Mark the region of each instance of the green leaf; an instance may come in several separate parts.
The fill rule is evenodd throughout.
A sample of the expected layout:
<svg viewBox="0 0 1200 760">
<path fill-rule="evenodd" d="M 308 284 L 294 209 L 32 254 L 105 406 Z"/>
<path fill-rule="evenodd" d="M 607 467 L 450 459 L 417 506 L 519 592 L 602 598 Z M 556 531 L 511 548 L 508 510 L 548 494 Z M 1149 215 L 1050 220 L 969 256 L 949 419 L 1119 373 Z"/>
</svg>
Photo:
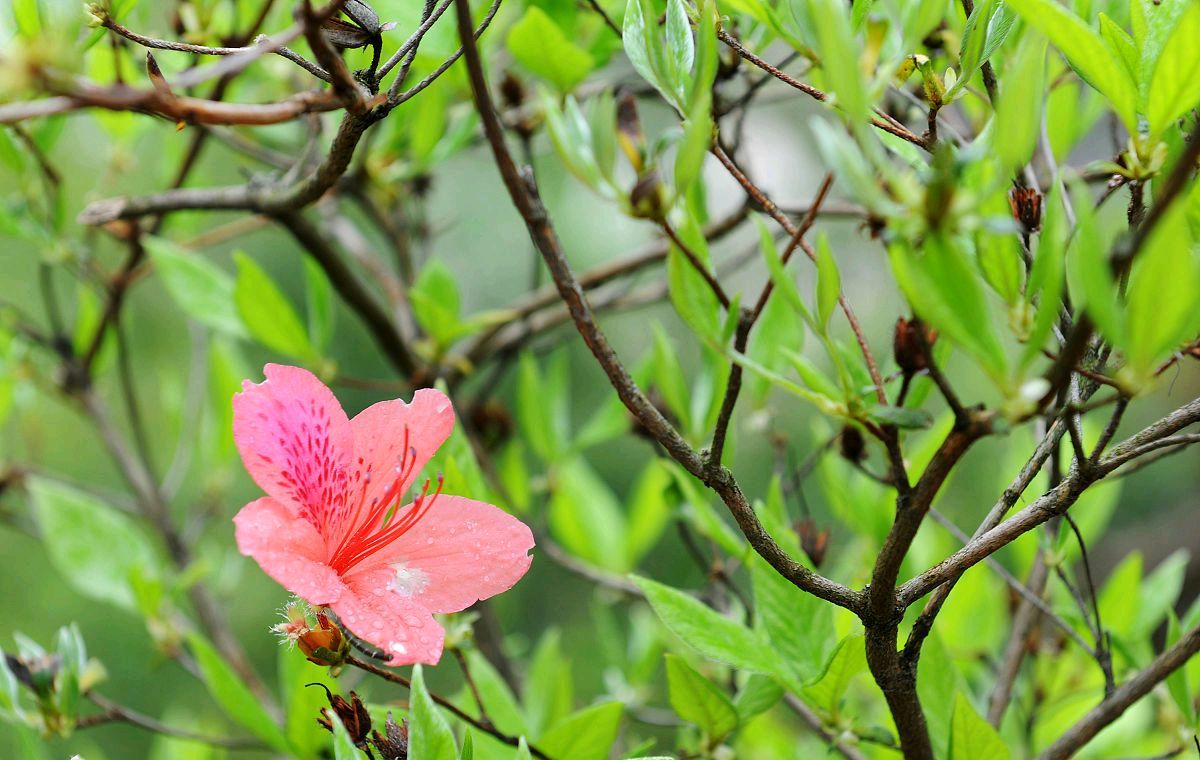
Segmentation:
<svg viewBox="0 0 1200 760">
<path fill-rule="evenodd" d="M 752 718 L 770 709 L 783 698 L 785 691 L 774 678 L 760 674 L 751 674 L 737 694 L 734 700 L 734 706 L 742 722 L 747 722 Z"/>
<path fill-rule="evenodd" d="M 713 744 L 718 743 L 735 730 L 739 722 L 739 716 L 732 703 L 722 690 L 675 655 L 668 653 L 665 657 L 670 704 L 681 718 L 698 726 Z"/>
<path fill-rule="evenodd" d="M 549 522 L 552 535 L 572 554 L 599 567 L 618 572 L 630 570 L 630 558 L 625 545 L 626 521 L 619 502 L 607 484 L 583 459 L 573 458 L 557 466 L 554 472 L 554 488 L 549 507 Z"/>
<path fill-rule="evenodd" d="M 37 477 L 29 477 L 27 483 L 37 521 L 51 561 L 67 583 L 85 597 L 113 604 L 128 611 L 137 611 L 136 599 L 131 584 L 135 574 L 144 577 L 162 577 L 162 561 L 148 538 L 133 520 L 89 494 L 56 482 Z"/>
<path fill-rule="evenodd" d="M 817 252 L 817 263 L 816 301 L 818 306 L 817 321 L 819 332 L 823 333 L 827 332 L 829 319 L 837 305 L 841 291 L 840 274 L 835 260 L 829 246 L 827 236 L 823 233 L 818 237 Z"/>
<path fill-rule="evenodd" d="M 590 54 L 572 42 L 550 16 L 537 5 L 529 5 L 524 15 L 511 29 L 507 38 L 507 47 L 514 58 L 529 71 L 554 85 L 561 93 L 571 92 L 593 69 L 596 63 Z"/>
<path fill-rule="evenodd" d="M 666 36 L 665 58 L 668 81 L 678 96 L 680 104 L 684 101 L 690 74 L 695 59 L 695 46 L 686 9 L 682 0 L 667 0 L 665 32 Z"/>
<path fill-rule="evenodd" d="M 831 606 L 813 596 L 798 589 L 763 561 L 756 559 L 751 564 L 757 628 L 778 655 L 783 667 L 778 673 L 794 691 L 819 679 L 828 665 L 837 641 Z"/>
<path fill-rule="evenodd" d="M 312 345 L 322 352 L 328 348 L 333 337 L 334 321 L 333 297 L 331 284 L 324 272 L 317 263 L 310 258 L 305 258 L 304 265 L 309 338 Z"/>
<path fill-rule="evenodd" d="M 605 702 L 579 711 L 559 721 L 546 732 L 536 743 L 541 750 L 552 757 L 570 758 L 574 760 L 607 760 L 617 737 L 624 706 L 618 702 Z"/>
<path fill-rule="evenodd" d="M 422 666 L 418 664 L 413 667 L 410 700 L 410 756 L 424 760 L 458 760 L 458 751 L 452 731 L 445 718 L 430 696 L 425 685 Z"/>
<path fill-rule="evenodd" d="M 285 729 L 290 745 L 295 753 L 302 757 L 316 757 L 327 744 L 328 734 L 314 719 L 328 703 L 325 692 L 318 688 L 307 688 L 306 684 L 317 682 L 324 685 L 336 693 L 338 689 L 337 683 L 329 674 L 329 669 L 319 667 L 309 662 L 300 651 L 281 646 L 278 659 L 279 691 L 286 713 Z"/>
<path fill-rule="evenodd" d="M 1076 219 L 1075 231 L 1069 245 L 1067 256 L 1067 271 L 1070 295 L 1074 304 L 1084 307 L 1105 337 L 1122 347 L 1125 342 L 1124 324 L 1117 303 L 1117 291 L 1108 258 L 1109 246 L 1094 212 L 1091 193 L 1081 181 L 1071 181 L 1070 196 Z"/>
<path fill-rule="evenodd" d="M 1144 373 L 1152 373 L 1159 362 L 1182 343 L 1195 337 L 1200 324 L 1195 306 L 1200 299 L 1200 258 L 1194 248 L 1195 240 L 1187 220 L 1187 212 L 1184 202 L 1180 201 L 1173 204 L 1153 230 L 1133 264 L 1129 279 L 1126 303 L 1125 341 L 1122 345 L 1132 369 Z M 1194 46 L 1200 47 L 1200 42 L 1193 41 Z"/>
<path fill-rule="evenodd" d="M 954 706 L 951 727 L 950 750 L 950 760 L 1008 760 L 1010 756 L 1009 750 L 994 728 L 978 714 L 967 699 L 959 691 Z"/>
<path fill-rule="evenodd" d="M 316 354 L 309 341 L 308 332 L 291 304 L 265 271 L 250 257 L 239 251 L 234 254 L 238 270 L 234 293 L 234 299 L 242 319 L 252 336 L 260 343 L 273 351 L 309 362 L 316 358 Z"/>
<path fill-rule="evenodd" d="M 522 736 L 520 737 L 517 751 L 514 756 L 514 760 L 532 760 L 532 756 L 526 739 Z"/>
<path fill-rule="evenodd" d="M 681 317 L 698 336 L 719 342 L 721 331 L 720 319 L 721 307 L 709 284 L 677 246 L 671 244 L 668 255 L 667 270 L 670 299 Z M 703 267 L 710 267 L 707 244 L 695 223 L 690 218 L 678 230 L 679 237 L 697 257 Z"/>
<path fill-rule="evenodd" d="M 651 459 L 639 476 L 632 489 L 629 512 L 630 518 L 626 541 L 630 567 L 634 567 L 658 542 L 671 518 L 675 499 L 670 497 L 674 480 L 670 470 L 661 459 Z"/>
<path fill-rule="evenodd" d="M 868 415 L 872 420 L 906 429 L 927 429 L 933 425 L 933 416 L 925 410 L 885 405 L 877 405 L 870 408 Z"/>
<path fill-rule="evenodd" d="M 292 750 L 286 736 L 262 706 L 260 700 L 255 696 L 218 651 L 200 634 L 194 632 L 187 635 L 188 643 L 200 671 L 201 677 L 213 698 L 231 719 L 240 724 L 274 749 L 285 754 L 290 754 Z"/>
<path fill-rule="evenodd" d="M 1022 354 L 1020 366 L 1025 367 L 1038 357 L 1058 317 L 1064 283 L 1065 257 L 1068 230 L 1061 183 L 1054 181 L 1052 190 L 1047 199 L 1045 205 L 1043 230 L 1038 237 L 1036 250 L 1026 287 L 1026 300 L 1031 303 L 1037 297 L 1037 310 L 1033 325 L 1025 339 L 1027 344 Z"/>
<path fill-rule="evenodd" d="M 742 669 L 758 672 L 769 673 L 775 670 L 777 658 L 755 633 L 741 624 L 721 615 L 704 604 L 678 590 L 642 577 L 634 576 L 633 580 L 643 592 L 651 606 L 667 628 L 684 642 L 706 656 Z"/>
<path fill-rule="evenodd" d="M 1025 19 L 1029 25 L 1044 34 L 1063 54 L 1068 62 L 1084 81 L 1103 95 L 1131 132 L 1137 132 L 1136 106 L 1137 102 L 1137 88 L 1125 69 L 1108 51 L 1099 35 L 1083 20 L 1052 0 L 1006 0 L 1007 4 Z"/>
<path fill-rule="evenodd" d="M 867 118 L 869 105 L 858 62 L 860 46 L 855 39 L 846 5 L 838 0 L 792 0 L 796 3 L 805 3 L 808 7 L 808 12 L 816 28 L 818 48 L 822 66 L 838 105 L 843 111 L 847 120 L 853 125 L 865 125 Z"/>
<path fill-rule="evenodd" d="M 664 59 L 663 42 L 658 33 L 657 16 L 648 0 L 628 0 L 622 27 L 622 38 L 626 54 L 637 73 L 660 92 L 672 104 L 677 104 L 677 97 L 667 73 L 660 64 Z"/>
<path fill-rule="evenodd" d="M 1044 101 L 1046 42 L 1040 35 L 1030 34 L 1023 39 L 1012 64 L 1006 68 L 996 108 L 995 122 L 991 130 L 993 145 L 1003 171 L 1009 172 L 1023 166 L 1032 154 L 1042 125 L 1042 105 Z"/>
<path fill-rule="evenodd" d="M 521 355 L 518 365 L 517 380 L 517 420 L 526 441 L 538 455 L 549 462 L 555 461 L 561 457 L 565 448 L 565 441 L 559 440 L 556 427 L 550 419 L 550 406 L 548 402 L 546 388 L 536 360 L 532 353 L 526 352 Z"/>
<path fill-rule="evenodd" d="M 143 243 L 173 300 L 189 317 L 216 330 L 244 338 L 247 334 L 234 302 L 234 283 L 231 277 L 198 254 L 189 252 L 162 238 L 146 236 Z"/>
<path fill-rule="evenodd" d="M 1169 693 L 1184 717 L 1186 725 L 1194 727 L 1197 721 L 1196 709 L 1193 699 L 1193 693 L 1189 685 L 1189 675 L 1187 667 L 1180 667 L 1167 677 L 1166 682 Z M 1174 610 L 1168 610 L 1168 623 L 1165 644 L 1165 648 L 1170 648 L 1179 641 L 1182 635 L 1182 629 Z"/>
<path fill-rule="evenodd" d="M 1151 138 L 1158 135 L 1179 117 L 1191 110 L 1200 102 L 1200 78 L 1195 75 L 1200 66 L 1200 6 L 1192 2 L 1183 14 L 1161 52 L 1149 81 L 1145 110 Z"/>
<path fill-rule="evenodd" d="M 936 234 L 927 237 L 919 253 L 900 240 L 889 247 L 891 263 L 897 280 L 908 301 L 923 319 L 970 353 L 997 382 L 1003 382 L 1006 374 L 1006 358 L 977 268 L 970 263 L 954 240 Z"/>
<path fill-rule="evenodd" d="M 445 348 L 465 333 L 466 328 L 461 319 L 460 297 L 456 278 L 444 262 L 436 258 L 430 260 L 422 269 L 409 291 L 409 297 L 415 317 L 423 329 L 432 337 L 439 347 Z"/>
<path fill-rule="evenodd" d="M 360 760 L 363 756 L 355 746 L 351 737 L 340 719 L 336 714 L 329 710 L 333 731 L 334 760 Z"/>
<path fill-rule="evenodd" d="M 563 657 L 560 632 L 555 628 L 551 628 L 542 637 L 532 655 L 523 691 L 522 699 L 531 735 L 540 735 L 545 727 L 552 725 L 570 713 L 573 697 L 573 684 L 570 661 Z"/>
<path fill-rule="evenodd" d="M 1135 82 L 1139 80 L 1140 54 L 1134 39 L 1106 14 L 1102 12 L 1098 16 L 1101 36 L 1104 42 L 1109 48 L 1111 52 L 1115 53 L 1125 67 L 1126 71 Z"/>
<path fill-rule="evenodd" d="M 867 669 L 864 640 L 862 635 L 849 635 L 839 641 L 824 675 L 816 684 L 805 689 L 803 695 L 805 699 L 834 715 L 838 714 L 841 700 L 853 678 Z"/>
<path fill-rule="evenodd" d="M 524 735 L 530 733 L 517 701 L 503 678 L 492 665 L 478 650 L 472 649 L 466 654 L 472 677 L 479 692 L 487 715 L 498 729 L 510 735 Z"/>
</svg>

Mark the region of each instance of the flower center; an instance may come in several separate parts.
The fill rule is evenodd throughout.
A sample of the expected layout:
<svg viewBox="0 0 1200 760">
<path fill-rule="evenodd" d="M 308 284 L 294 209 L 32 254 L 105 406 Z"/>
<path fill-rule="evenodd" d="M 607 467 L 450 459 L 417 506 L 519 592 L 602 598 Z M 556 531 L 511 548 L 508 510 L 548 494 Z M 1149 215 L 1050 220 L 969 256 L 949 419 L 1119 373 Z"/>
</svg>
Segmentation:
<svg viewBox="0 0 1200 760">
<path fill-rule="evenodd" d="M 362 561 L 390 544 L 416 525 L 428 512 L 442 491 L 443 477 L 439 473 L 436 489 L 430 494 L 431 481 L 427 479 L 421 493 L 408 508 L 399 508 L 398 502 L 405 484 L 412 476 L 416 461 L 416 451 L 408 445 L 408 430 L 406 426 L 404 453 L 394 470 L 395 479 L 382 496 L 373 498 L 368 509 L 360 506 L 358 514 L 332 554 L 328 565 L 341 575 Z"/>
</svg>

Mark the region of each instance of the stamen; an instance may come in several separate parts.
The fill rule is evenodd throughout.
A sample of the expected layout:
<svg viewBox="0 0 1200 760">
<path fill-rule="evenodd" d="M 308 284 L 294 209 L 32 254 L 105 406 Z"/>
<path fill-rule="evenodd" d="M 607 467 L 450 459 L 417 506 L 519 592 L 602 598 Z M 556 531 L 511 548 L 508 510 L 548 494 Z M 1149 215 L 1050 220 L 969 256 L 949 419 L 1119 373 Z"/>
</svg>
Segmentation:
<svg viewBox="0 0 1200 760">
<path fill-rule="evenodd" d="M 444 476 L 439 473 L 437 487 L 433 494 L 428 494 L 431 482 L 427 480 L 420 495 L 398 521 L 366 539 L 362 544 L 355 546 L 355 553 L 347 559 L 336 557 L 331 564 L 336 569 L 343 571 L 352 567 L 397 539 L 417 524 L 428 512 L 441 494 L 444 483 Z"/>
</svg>

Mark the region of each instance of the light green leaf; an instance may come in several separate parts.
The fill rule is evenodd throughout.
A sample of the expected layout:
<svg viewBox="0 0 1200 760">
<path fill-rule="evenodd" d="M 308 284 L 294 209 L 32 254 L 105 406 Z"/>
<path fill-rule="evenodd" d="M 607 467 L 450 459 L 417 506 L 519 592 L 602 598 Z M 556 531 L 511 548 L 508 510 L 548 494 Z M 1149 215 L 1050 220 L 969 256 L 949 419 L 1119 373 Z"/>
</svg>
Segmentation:
<svg viewBox="0 0 1200 760">
<path fill-rule="evenodd" d="M 89 494 L 47 479 L 32 476 L 27 483 L 37 521 L 52 563 L 69 585 L 88 598 L 110 603 L 129 611 L 136 611 L 137 607 L 131 583 L 136 574 L 144 578 L 162 577 L 162 561 L 148 538 L 133 520 Z"/>
<path fill-rule="evenodd" d="M 828 322 L 837 304 L 841 291 L 840 274 L 835 260 L 829 246 L 827 236 L 823 233 L 818 237 L 817 252 L 817 263 L 816 301 L 818 306 L 817 321 L 819 332 L 825 333 L 828 328 Z"/>
<path fill-rule="evenodd" d="M 1006 0 L 1007 4 L 1025 19 L 1029 25 L 1043 33 L 1063 54 L 1080 77 L 1104 96 L 1129 130 L 1137 132 L 1136 108 L 1137 102 L 1137 88 L 1122 64 L 1111 55 L 1098 34 L 1083 20 L 1053 0 Z"/>
<path fill-rule="evenodd" d="M 306 300 L 310 343 L 321 352 L 328 348 L 333 336 L 335 312 L 333 306 L 333 297 L 332 288 L 327 276 L 317 263 L 310 258 L 305 258 L 304 267 L 306 286 Z"/>
<path fill-rule="evenodd" d="M 752 718 L 770 709 L 783 698 L 785 691 L 774 678 L 760 674 L 751 674 L 737 694 L 734 700 L 734 705 L 742 722 L 747 722 Z"/>
<path fill-rule="evenodd" d="M 452 731 L 445 718 L 430 696 L 425 685 L 422 666 L 418 664 L 413 667 L 410 700 L 410 756 L 424 760 L 458 760 L 458 751 Z"/>
<path fill-rule="evenodd" d="M 634 567 L 657 543 L 671 518 L 674 504 L 672 485 L 674 481 L 670 470 L 661 459 L 651 459 L 639 476 L 632 489 L 629 512 L 630 518 L 626 545 L 629 556 L 629 566 Z"/>
<path fill-rule="evenodd" d="M 1042 104 L 1044 100 L 1044 83 L 1046 42 L 1040 35 L 1029 34 L 1022 40 L 1014 61 L 1006 70 L 996 108 L 995 122 L 991 130 L 994 148 L 1004 171 L 1009 172 L 1025 165 L 1033 151 L 1042 125 Z"/>
<path fill-rule="evenodd" d="M 1182 15 L 1157 60 L 1149 82 L 1145 110 L 1151 137 L 1158 135 L 1179 117 L 1191 110 L 1200 102 L 1200 78 L 1195 74 L 1200 67 L 1200 6 L 1193 1 Z"/>
<path fill-rule="evenodd" d="M 196 253 L 191 253 L 162 238 L 146 236 L 143 243 L 173 300 L 189 317 L 212 328 L 234 336 L 243 337 L 247 334 L 234 302 L 234 279 Z"/>
<path fill-rule="evenodd" d="M 292 648 L 280 647 L 278 660 L 279 690 L 286 713 L 285 729 L 290 745 L 295 753 L 302 757 L 316 757 L 327 744 L 329 734 L 313 719 L 329 704 L 325 692 L 319 688 L 305 686 L 310 683 L 320 683 L 336 693 L 338 689 L 336 681 L 329 676 L 329 669 L 319 667 L 308 661 L 301 652 Z"/>
<path fill-rule="evenodd" d="M 670 704 L 681 718 L 698 726 L 713 743 L 718 743 L 735 730 L 739 722 L 739 716 L 733 705 L 723 691 L 677 656 L 669 653 L 665 656 Z"/>
<path fill-rule="evenodd" d="M 1008 760 L 1010 756 L 1009 750 L 994 728 L 976 712 L 967 699 L 959 691 L 954 706 L 951 727 L 950 752 L 950 760 Z"/>
<path fill-rule="evenodd" d="M 523 691 L 523 703 L 531 735 L 540 735 L 545 727 L 555 724 L 570 713 L 573 697 L 573 684 L 570 661 L 565 658 L 562 652 L 560 631 L 552 627 L 543 636 L 533 653 Z"/>
<path fill-rule="evenodd" d="M 234 254 L 238 270 L 234 293 L 234 299 L 242 319 L 252 336 L 260 343 L 273 351 L 309 362 L 316 358 L 316 354 L 309 341 L 307 330 L 291 304 L 262 267 L 244 253 L 238 252 Z"/>
<path fill-rule="evenodd" d="M 579 711 L 559 721 L 546 732 L 536 743 L 541 750 L 552 757 L 570 758 L 574 760 L 607 760 L 617 736 L 624 706 L 618 702 L 605 702 Z"/>
<path fill-rule="evenodd" d="M 292 751 L 286 736 L 262 706 L 260 701 L 250 690 L 216 649 L 201 635 L 193 632 L 188 635 L 187 640 L 201 674 L 202 679 L 213 697 L 229 717 L 279 752 L 289 755 Z"/>
<path fill-rule="evenodd" d="M 333 728 L 333 747 L 335 760 L 360 760 L 364 757 L 354 745 L 351 737 L 339 717 L 330 710 L 331 721 Z"/>
<path fill-rule="evenodd" d="M 718 341 L 721 332 L 720 319 L 721 308 L 716 296 L 705 279 L 678 247 L 672 244 L 668 252 L 667 270 L 670 299 L 680 315 L 692 330 L 700 337 Z M 679 226 L 678 235 L 705 268 L 710 267 L 707 245 L 695 224 L 689 219 L 687 223 Z"/>
<path fill-rule="evenodd" d="M 804 690 L 803 695 L 805 699 L 834 715 L 839 714 L 839 705 L 852 679 L 867 669 L 864 641 L 862 635 L 849 635 L 839 641 L 829 665 L 821 679 L 815 684 Z"/>
<path fill-rule="evenodd" d="M 673 89 L 678 95 L 680 104 L 684 101 L 690 74 L 695 58 L 695 47 L 691 27 L 683 0 L 667 0 L 666 21 L 665 27 L 666 39 L 665 58 L 668 80 Z"/>
<path fill-rule="evenodd" d="M 591 55 L 572 41 L 546 12 L 536 5 L 529 5 L 524 15 L 511 29 L 507 38 L 507 49 L 519 63 L 531 72 L 554 85 L 562 93 L 571 92 L 593 69 L 595 62 Z"/>
<path fill-rule="evenodd" d="M 472 649 L 466 654 L 472 677 L 483 701 L 487 715 L 498 729 L 510 735 L 524 735 L 530 733 L 520 707 L 504 679 L 484 656 L 478 650 Z"/>
<path fill-rule="evenodd" d="M 759 637 L 753 631 L 734 621 L 721 615 L 699 601 L 678 590 L 645 578 L 635 576 L 633 580 L 644 593 L 652 608 L 665 625 L 685 643 L 710 658 L 750 671 L 769 673 L 775 670 L 777 658 Z"/>
<path fill-rule="evenodd" d="M 572 554 L 597 566 L 617 572 L 625 572 L 631 568 L 630 557 L 624 543 L 627 530 L 625 518 L 618 500 L 604 480 L 581 458 L 573 458 L 557 466 L 554 472 L 554 488 L 549 507 L 549 522 L 552 535 Z"/>
<path fill-rule="evenodd" d="M 798 589 L 763 561 L 755 559 L 751 565 L 757 630 L 767 639 L 783 665 L 782 672 L 778 673 L 794 691 L 821 678 L 828 665 L 837 641 L 831 606 L 813 596 Z"/>
<path fill-rule="evenodd" d="M 409 291 L 409 297 L 416 320 L 441 348 L 447 347 L 469 330 L 462 320 L 460 298 L 456 277 L 440 259 L 433 258 L 421 270 Z"/>
</svg>

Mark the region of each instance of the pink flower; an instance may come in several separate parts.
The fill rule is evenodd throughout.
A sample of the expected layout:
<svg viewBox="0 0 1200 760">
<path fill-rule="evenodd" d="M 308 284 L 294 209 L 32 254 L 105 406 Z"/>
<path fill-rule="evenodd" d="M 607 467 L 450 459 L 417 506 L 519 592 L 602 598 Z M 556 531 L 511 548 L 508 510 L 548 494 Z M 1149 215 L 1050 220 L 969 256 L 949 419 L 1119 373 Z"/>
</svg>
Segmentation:
<svg viewBox="0 0 1200 760">
<path fill-rule="evenodd" d="M 234 399 L 234 437 L 248 472 L 268 495 L 246 505 L 234 518 L 238 548 L 285 588 L 314 605 L 331 607 L 348 630 L 392 655 L 388 664 L 437 663 L 443 650 L 444 631 L 431 614 L 455 612 L 512 587 L 530 567 L 533 538 L 528 526 L 493 505 L 441 493 L 440 481 L 431 494 L 429 480 L 413 502 L 402 507 L 400 500 L 435 450 L 447 439 L 455 419 L 448 397 L 436 390 L 418 390 L 409 404 L 399 400 L 379 402 L 349 420 L 331 391 L 309 372 L 292 366 L 266 365 L 264 383 L 246 383 Z"/>
</svg>

